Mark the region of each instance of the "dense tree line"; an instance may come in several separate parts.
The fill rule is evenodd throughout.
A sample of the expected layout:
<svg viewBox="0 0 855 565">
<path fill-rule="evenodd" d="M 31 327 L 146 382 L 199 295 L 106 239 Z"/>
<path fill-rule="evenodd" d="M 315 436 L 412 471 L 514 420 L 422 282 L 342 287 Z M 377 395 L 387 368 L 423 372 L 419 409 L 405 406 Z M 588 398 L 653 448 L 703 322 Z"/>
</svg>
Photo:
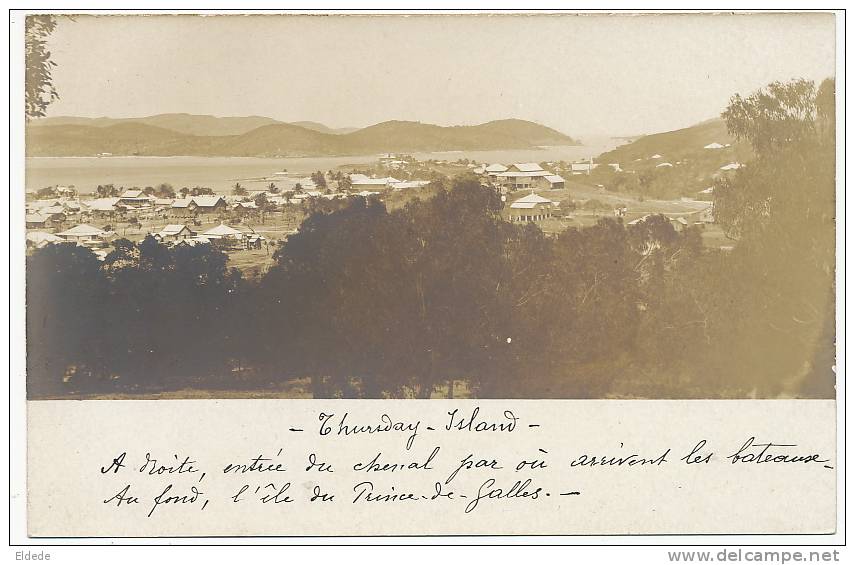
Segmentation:
<svg viewBox="0 0 855 565">
<path fill-rule="evenodd" d="M 470 175 L 435 184 L 432 198 L 412 200 L 392 210 L 376 198 L 340 200 L 310 209 L 299 230 L 276 249 L 273 268 L 252 280 L 227 267 L 227 256 L 208 246 L 166 248 L 150 237 L 137 245 L 121 239 L 102 263 L 84 248 L 49 245 L 28 258 L 28 380 L 30 395 L 60 394 L 64 391 L 159 390 L 170 388 L 253 388 L 307 376 L 315 397 L 428 397 L 459 382 L 478 397 L 581 398 L 611 396 L 684 397 L 833 396 L 834 152 L 833 83 L 777 85 L 746 99 L 735 97 L 725 114 L 732 134 L 755 145 L 756 160 L 716 188 L 716 209 L 736 248 L 731 252 L 704 249 L 697 227 L 676 231 L 665 216 L 653 216 L 631 226 L 613 218 L 548 239 L 536 226 L 503 222 L 500 196 Z"/>
</svg>

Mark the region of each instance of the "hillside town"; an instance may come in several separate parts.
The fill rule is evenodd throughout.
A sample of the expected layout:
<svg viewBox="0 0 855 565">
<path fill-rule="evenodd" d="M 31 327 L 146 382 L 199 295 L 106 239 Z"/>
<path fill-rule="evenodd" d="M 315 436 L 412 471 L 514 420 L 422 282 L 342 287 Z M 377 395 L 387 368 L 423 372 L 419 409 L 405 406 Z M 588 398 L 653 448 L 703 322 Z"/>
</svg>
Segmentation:
<svg viewBox="0 0 855 565">
<path fill-rule="evenodd" d="M 698 191 L 697 197 L 663 201 L 643 200 L 631 194 L 616 192 L 590 180 L 604 178 L 603 167 L 612 175 L 624 173 L 633 164 L 581 162 L 474 163 L 469 160 L 420 162 L 405 154 L 384 154 L 365 172 L 319 171 L 308 176 L 281 171 L 252 181 L 265 189 L 246 189 L 238 181 L 229 195 L 214 194 L 212 190 L 198 187 L 176 191 L 168 184 L 138 188 L 117 188 L 108 184 L 86 194 L 72 186 L 47 187 L 36 194 L 28 194 L 25 218 L 28 248 L 37 249 L 49 244 L 71 243 L 92 249 L 99 259 L 105 258 L 114 240 L 123 238 L 138 242 L 149 236 L 168 246 L 213 244 L 230 254 L 246 251 L 265 251 L 255 258 L 270 256 L 271 248 L 298 230 L 301 219 L 315 209 L 349 198 L 375 198 L 395 206 L 415 198 L 430 198 L 434 185 L 442 185 L 443 174 L 471 174 L 502 196 L 502 218 L 515 223 L 535 223 L 549 236 L 569 228 L 593 225 L 601 217 L 610 215 L 632 225 L 643 221 L 652 215 L 663 214 L 677 231 L 693 225 L 703 230 L 714 224 L 711 198 L 714 187 Z M 658 153 L 649 158 L 656 168 L 680 166 L 683 162 L 669 163 Z M 721 166 L 713 177 L 738 169 L 742 165 L 731 162 Z M 727 146 L 712 142 L 704 150 L 720 149 Z"/>
</svg>

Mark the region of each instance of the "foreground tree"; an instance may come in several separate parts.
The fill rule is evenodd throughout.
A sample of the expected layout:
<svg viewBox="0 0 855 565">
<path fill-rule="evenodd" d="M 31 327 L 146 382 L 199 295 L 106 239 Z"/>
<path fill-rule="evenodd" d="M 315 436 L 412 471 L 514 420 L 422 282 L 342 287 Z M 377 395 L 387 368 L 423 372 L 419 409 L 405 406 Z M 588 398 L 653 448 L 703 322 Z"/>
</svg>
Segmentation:
<svg viewBox="0 0 855 565">
<path fill-rule="evenodd" d="M 28 15 L 25 19 L 25 115 L 27 119 L 44 117 L 48 106 L 54 101 L 58 99 L 59 95 L 53 84 L 52 70 L 57 65 L 51 58 L 51 53 L 48 48 L 47 41 L 51 33 L 56 29 L 56 19 L 53 15 Z"/>
<path fill-rule="evenodd" d="M 830 362 L 834 354 L 835 172 L 834 80 L 826 80 L 817 89 L 812 82 L 802 80 L 772 84 L 746 98 L 735 96 L 724 114 L 730 132 L 738 139 L 750 141 L 757 157 L 732 178 L 718 182 L 714 202 L 716 217 L 730 236 L 738 240 L 728 275 L 742 291 L 736 302 L 729 302 L 733 315 L 742 319 L 738 332 L 729 327 L 725 339 L 738 354 L 745 374 L 762 376 L 755 384 L 759 394 L 766 395 L 781 393 L 832 396 L 834 377 Z"/>
</svg>

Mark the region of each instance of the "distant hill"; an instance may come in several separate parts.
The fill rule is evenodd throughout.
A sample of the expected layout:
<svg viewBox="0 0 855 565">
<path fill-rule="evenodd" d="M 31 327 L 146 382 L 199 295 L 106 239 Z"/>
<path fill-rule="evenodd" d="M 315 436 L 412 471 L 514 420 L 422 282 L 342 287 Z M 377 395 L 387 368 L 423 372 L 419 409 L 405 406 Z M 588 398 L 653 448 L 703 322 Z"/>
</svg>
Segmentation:
<svg viewBox="0 0 855 565">
<path fill-rule="evenodd" d="M 335 134 L 344 134 L 353 132 L 358 130 L 360 128 L 352 128 L 348 127 L 342 128 L 331 128 L 319 122 L 307 121 L 290 122 L 293 125 L 301 127 L 322 133 Z"/>
<path fill-rule="evenodd" d="M 136 118 L 84 118 L 64 116 L 45 118 L 32 122 L 29 126 L 80 125 L 98 127 L 108 127 L 116 125 L 133 123 L 153 126 L 168 129 L 181 134 L 203 136 L 215 136 L 238 135 L 248 132 L 259 127 L 282 122 L 271 118 L 259 116 L 233 117 L 220 117 L 208 115 L 198 115 L 182 113 L 162 114 L 152 116 Z"/>
<path fill-rule="evenodd" d="M 480 150 L 529 148 L 548 145 L 577 145 L 577 141 L 553 129 L 537 124 L 521 120 L 501 120 L 473 126 L 455 126 L 445 127 L 417 122 L 401 121 L 391 121 L 373 125 L 343 136 L 351 147 L 358 147 L 367 152 L 384 152 L 389 151 L 404 152 L 455 150 Z"/>
<path fill-rule="evenodd" d="M 600 165 L 590 181 L 602 184 L 608 189 L 640 194 L 654 198 L 672 198 L 682 196 L 701 198 L 701 192 L 712 186 L 715 178 L 725 173 L 720 168 L 731 163 L 745 163 L 753 158 L 752 150 L 747 143 L 737 141 L 728 134 L 725 121 L 721 119 L 712 119 L 684 129 L 643 136 L 600 155 L 596 160 Z M 603 164 L 619 163 L 622 173 L 616 173 Z M 722 147 L 706 149 L 710 144 L 717 144 Z"/>
<path fill-rule="evenodd" d="M 656 154 L 660 154 L 667 160 L 681 160 L 686 157 L 706 152 L 706 154 L 716 150 L 703 150 L 705 146 L 714 143 L 734 145 L 735 141 L 727 132 L 725 121 L 717 118 L 686 128 L 673 131 L 641 136 L 608 152 L 601 155 L 597 158 L 597 162 L 606 162 L 627 164 L 638 159 L 646 159 Z"/>
<path fill-rule="evenodd" d="M 531 148 L 546 145 L 571 145 L 579 142 L 551 128 L 522 120 L 502 120 L 474 126 L 454 126 L 446 127 L 416 122 L 390 121 L 347 133 L 330 133 L 336 131 L 316 123 L 289 124 L 262 117 L 222 118 L 184 114 L 165 114 L 144 118 L 122 119 L 98 118 L 49 118 L 36 121 L 27 127 L 27 156 L 89 156 L 98 154 L 166 156 L 183 155 L 214 156 L 309 156 L 366 154 L 384 152 L 420 152 L 424 151 Z M 199 131 L 240 132 L 215 135 Z"/>
</svg>

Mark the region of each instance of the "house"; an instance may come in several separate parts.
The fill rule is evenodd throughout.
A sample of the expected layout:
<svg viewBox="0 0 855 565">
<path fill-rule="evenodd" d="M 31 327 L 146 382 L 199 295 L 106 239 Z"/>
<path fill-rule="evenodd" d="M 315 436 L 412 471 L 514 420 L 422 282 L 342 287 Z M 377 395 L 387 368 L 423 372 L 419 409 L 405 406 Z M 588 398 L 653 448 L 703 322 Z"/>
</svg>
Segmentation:
<svg viewBox="0 0 855 565">
<path fill-rule="evenodd" d="M 494 173 L 502 173 L 508 171 L 508 167 L 497 163 L 495 163 L 485 167 L 484 169 L 487 174 Z"/>
<path fill-rule="evenodd" d="M 181 217 L 191 217 L 200 214 L 214 214 L 222 212 L 226 210 L 228 205 L 222 196 L 212 195 L 207 195 L 203 196 L 196 196 L 180 199 L 176 199 L 171 206 L 171 211 L 173 215 Z"/>
<path fill-rule="evenodd" d="M 246 244 L 246 249 L 260 249 L 263 243 L 268 240 L 263 236 L 254 232 L 252 232 L 245 237 L 244 240 Z"/>
<path fill-rule="evenodd" d="M 239 240 L 243 238 L 243 234 L 241 231 L 221 223 L 220 225 L 210 229 L 200 235 L 209 240 Z"/>
<path fill-rule="evenodd" d="M 561 189 L 565 188 L 565 179 L 558 175 L 547 175 L 543 177 L 545 181 L 549 183 L 551 189 Z"/>
<path fill-rule="evenodd" d="M 168 198 L 155 198 L 153 202 L 154 206 L 158 209 L 167 209 L 171 208 L 173 203 L 176 199 Z"/>
<path fill-rule="evenodd" d="M 384 189 L 389 187 L 393 183 L 398 183 L 402 181 L 391 177 L 379 178 L 372 178 L 362 174 L 350 174 L 351 186 L 354 189 L 360 189 L 364 190 L 369 189 Z"/>
<path fill-rule="evenodd" d="M 64 239 L 54 234 L 43 231 L 34 231 L 26 233 L 26 244 L 28 248 L 34 248 L 38 249 L 50 244 L 65 243 Z"/>
<path fill-rule="evenodd" d="M 197 241 L 209 241 L 216 240 L 225 242 L 233 246 L 241 243 L 247 249 L 259 249 L 266 240 L 268 239 L 257 233 L 249 226 L 244 232 L 222 223 L 221 224 L 203 233 L 194 239 Z"/>
<path fill-rule="evenodd" d="M 37 213 L 32 214 L 27 214 L 25 217 L 25 226 L 27 229 L 40 228 L 45 228 L 49 219 L 47 216 Z"/>
<path fill-rule="evenodd" d="M 535 173 L 544 172 L 541 166 L 537 163 L 528 162 L 530 163 L 515 163 L 511 165 L 506 170 L 510 172 Z"/>
<path fill-rule="evenodd" d="M 67 218 L 67 209 L 60 205 L 56 206 L 52 206 L 43 208 L 37 213 L 43 216 L 47 217 L 49 222 L 57 225 L 62 223 Z"/>
<path fill-rule="evenodd" d="M 168 224 L 159 232 L 152 235 L 161 242 L 174 242 L 191 238 L 196 234 L 187 226 L 183 224 Z"/>
<path fill-rule="evenodd" d="M 142 190 L 136 189 L 129 189 L 122 193 L 119 198 L 119 203 L 134 208 L 138 208 L 151 206 L 154 200 L 154 198 L 146 194 Z"/>
<path fill-rule="evenodd" d="M 232 209 L 239 212 L 244 211 L 253 211 L 258 209 L 257 204 L 253 201 L 240 201 L 236 202 L 232 205 Z"/>
<path fill-rule="evenodd" d="M 590 174 L 598 165 L 590 162 L 583 162 L 571 163 L 570 166 L 571 174 L 575 175 L 584 174 Z"/>
<path fill-rule="evenodd" d="M 88 246 L 96 247 L 106 245 L 106 238 L 109 233 L 87 224 L 81 224 L 68 230 L 55 234 L 67 241 L 79 243 Z"/>
<path fill-rule="evenodd" d="M 510 206 L 510 211 L 509 216 L 511 221 L 522 222 L 538 221 L 552 217 L 553 213 L 556 209 L 558 204 L 546 198 L 540 196 L 532 192 L 532 193 L 513 202 Z"/>
<path fill-rule="evenodd" d="M 201 244 L 208 244 L 211 242 L 208 239 L 200 236 L 194 236 L 196 237 L 185 239 L 181 239 L 176 241 L 173 245 L 175 247 L 181 247 L 185 246 L 190 247 L 194 247 Z"/>
<path fill-rule="evenodd" d="M 176 216 L 181 217 L 192 217 L 194 214 L 197 207 L 192 198 L 183 198 L 174 200 L 171 206 L 171 213 Z"/>
<path fill-rule="evenodd" d="M 62 206 L 63 201 L 59 199 L 43 199 L 41 200 L 37 200 L 31 201 L 26 204 L 26 208 L 27 212 L 31 213 L 35 213 L 39 212 L 43 209 L 49 207 L 58 206 Z"/>
<path fill-rule="evenodd" d="M 94 218 L 112 218 L 118 212 L 125 210 L 126 206 L 119 203 L 119 198 L 100 198 L 81 202 L 82 211 Z"/>
<path fill-rule="evenodd" d="M 227 204 L 225 200 L 222 196 L 214 195 L 207 195 L 203 196 L 195 196 L 190 199 L 195 205 L 195 212 L 201 214 L 214 214 L 222 212 L 227 208 Z"/>
</svg>

